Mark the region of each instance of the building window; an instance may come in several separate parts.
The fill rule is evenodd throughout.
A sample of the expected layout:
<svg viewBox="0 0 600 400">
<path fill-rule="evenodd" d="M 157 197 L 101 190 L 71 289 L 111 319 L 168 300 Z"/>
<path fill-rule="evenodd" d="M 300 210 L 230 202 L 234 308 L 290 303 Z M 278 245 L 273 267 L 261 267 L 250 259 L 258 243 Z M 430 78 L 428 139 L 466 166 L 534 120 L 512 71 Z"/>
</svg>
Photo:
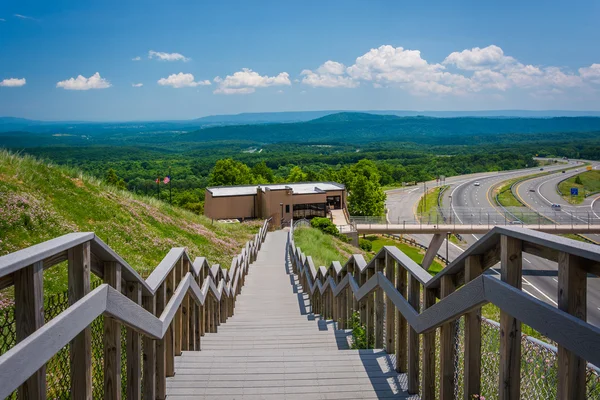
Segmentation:
<svg viewBox="0 0 600 400">
<path fill-rule="evenodd" d="M 296 219 L 304 218 L 323 217 L 327 216 L 327 203 L 315 203 L 311 204 L 293 204 L 293 218 Z"/>
<path fill-rule="evenodd" d="M 290 205 L 286 205 L 285 208 L 285 212 L 288 213 L 290 212 Z"/>
</svg>

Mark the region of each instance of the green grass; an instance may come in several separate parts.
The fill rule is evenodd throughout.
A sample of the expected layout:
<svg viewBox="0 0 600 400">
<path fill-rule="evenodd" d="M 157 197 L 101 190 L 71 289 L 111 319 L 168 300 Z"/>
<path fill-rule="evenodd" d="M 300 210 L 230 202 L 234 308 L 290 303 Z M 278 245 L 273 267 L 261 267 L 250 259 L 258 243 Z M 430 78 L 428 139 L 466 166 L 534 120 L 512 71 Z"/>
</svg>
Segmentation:
<svg viewBox="0 0 600 400">
<path fill-rule="evenodd" d="M 422 263 L 425 254 L 424 250 L 409 245 L 398 240 L 376 235 L 366 236 L 366 239 L 370 240 L 372 244 L 372 251 L 375 255 L 383 246 L 393 246 L 398 248 L 418 264 Z M 444 268 L 438 260 L 434 260 L 429 270 L 432 275 L 436 274 Z"/>
<path fill-rule="evenodd" d="M 493 192 L 498 195 L 496 198 L 499 204 L 505 207 L 523 207 L 524 205 L 516 198 L 512 192 L 511 188 L 513 184 L 520 181 L 533 178 L 543 174 L 538 174 L 536 175 L 530 175 L 526 177 L 520 178 L 516 178 L 506 181 Z"/>
<path fill-rule="evenodd" d="M 558 188 L 563 198 L 571 204 L 579 204 L 583 202 L 588 195 L 600 192 L 600 170 L 590 170 L 569 178 L 559 183 Z M 570 196 L 570 188 L 578 188 L 580 193 L 576 196 Z M 580 184 L 575 183 L 576 177 L 579 177 L 582 183 Z"/>
<path fill-rule="evenodd" d="M 311 256 L 315 267 L 324 266 L 329 267 L 332 261 L 338 261 L 344 264 L 352 254 L 363 254 L 368 261 L 368 258 L 362 250 L 350 244 L 343 242 L 331 235 L 324 233 L 317 229 L 306 227 L 302 227 L 294 230 L 294 242 L 296 246 L 301 248 L 302 252 L 309 256 Z"/>
<path fill-rule="evenodd" d="M 75 231 L 83 232 L 92 231 L 144 276 L 148 275 L 172 247 L 186 247 L 192 257 L 204 256 L 212 263 L 218 263 L 228 268 L 232 258 L 258 230 L 260 222 L 237 224 L 212 223 L 209 219 L 153 199 L 136 195 L 105 184 L 76 170 L 48 165 L 28 156 L 24 157 L 0 150 L 0 256 Z M 44 272 L 45 293 L 58 293 L 66 290 L 66 266 L 60 265 Z"/>
<path fill-rule="evenodd" d="M 441 190 L 447 188 L 447 186 L 441 186 L 428 190 L 427 192 L 419 201 L 417 208 L 417 213 L 420 219 L 424 222 L 436 223 L 437 222 L 441 223 L 443 221 L 443 217 L 439 214 L 438 203 L 438 198 Z"/>
</svg>

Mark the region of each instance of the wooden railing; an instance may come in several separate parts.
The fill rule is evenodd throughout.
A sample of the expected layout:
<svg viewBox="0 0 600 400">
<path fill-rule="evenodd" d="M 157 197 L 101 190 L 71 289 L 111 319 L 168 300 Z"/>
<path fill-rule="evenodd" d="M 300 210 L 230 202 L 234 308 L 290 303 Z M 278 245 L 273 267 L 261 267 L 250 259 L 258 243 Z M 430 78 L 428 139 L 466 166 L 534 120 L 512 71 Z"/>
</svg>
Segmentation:
<svg viewBox="0 0 600 400">
<path fill-rule="evenodd" d="M 464 374 L 462 391 L 466 400 L 480 394 L 482 363 L 481 307 L 488 302 L 500 308 L 500 361 L 498 393 L 500 399 L 528 398 L 521 390 L 521 323 L 526 324 L 558 344 L 557 399 L 584 399 L 586 395 L 586 362 L 600 366 L 600 329 L 586 322 L 586 286 L 588 274 L 598 276 L 600 272 L 600 247 L 593 245 L 517 227 L 495 227 L 434 277 L 395 247 L 387 246 L 381 249 L 368 264 L 361 255 L 353 255 L 344 265 L 335 261 L 328 267 L 315 267 L 311 257 L 306 255 L 293 242 L 293 228 L 289 235 L 288 248 L 293 270 L 298 276 L 305 291 L 309 293 L 314 313 L 336 321 L 339 329 L 348 328 L 348 322 L 353 312 L 358 311 L 371 345 L 395 353 L 397 372 L 407 372 L 409 393 L 420 393 L 422 399 L 453 399 L 455 395 L 456 350 L 454 325 L 458 318 L 464 316 Z M 521 290 L 523 252 L 558 262 L 558 310 Z M 500 279 L 483 273 L 499 262 L 501 267 Z M 436 357 L 436 335 L 439 330 L 439 358 Z"/>
<path fill-rule="evenodd" d="M 16 345 L 0 356 L 0 398 L 5 398 L 18 388 L 18 398 L 42 399 L 46 397 L 46 380 L 45 363 L 69 343 L 71 383 L 70 395 L 74 399 L 92 399 L 92 349 L 90 325 L 99 316 L 104 315 L 103 351 L 104 373 L 104 399 L 121 399 L 121 324 L 126 325 L 127 399 L 162 399 L 166 398 L 166 378 L 174 375 L 174 358 L 186 350 L 200 350 L 201 338 L 206 332 L 216 332 L 218 326 L 234 314 L 236 299 L 242 288 L 250 263 L 254 261 L 268 230 L 268 219 L 256 235 L 233 260 L 228 270 L 216 265 L 211 267 L 205 258 L 199 257 L 192 261 L 184 248 L 173 248 L 146 280 L 93 233 L 73 233 L 0 257 L 0 290 L 14 285 L 15 303 Z M 63 261 L 68 261 L 68 291 L 69 307 L 44 325 L 43 293 L 43 271 Z M 90 274 L 100 277 L 105 283 L 90 291 Z"/>
</svg>

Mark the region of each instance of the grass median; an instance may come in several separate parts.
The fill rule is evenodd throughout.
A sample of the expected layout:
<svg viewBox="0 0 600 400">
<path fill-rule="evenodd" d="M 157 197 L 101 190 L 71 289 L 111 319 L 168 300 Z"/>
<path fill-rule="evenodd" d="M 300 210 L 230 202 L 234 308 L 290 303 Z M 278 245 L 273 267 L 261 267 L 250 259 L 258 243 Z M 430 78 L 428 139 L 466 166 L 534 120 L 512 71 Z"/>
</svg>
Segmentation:
<svg viewBox="0 0 600 400">
<path fill-rule="evenodd" d="M 600 192 L 600 170 L 589 170 L 591 171 L 586 171 L 562 181 L 558 185 L 558 189 L 562 197 L 571 204 L 580 204 L 589 196 Z M 578 189 L 578 195 L 574 196 L 571 195 L 571 191 L 572 187 Z"/>
</svg>

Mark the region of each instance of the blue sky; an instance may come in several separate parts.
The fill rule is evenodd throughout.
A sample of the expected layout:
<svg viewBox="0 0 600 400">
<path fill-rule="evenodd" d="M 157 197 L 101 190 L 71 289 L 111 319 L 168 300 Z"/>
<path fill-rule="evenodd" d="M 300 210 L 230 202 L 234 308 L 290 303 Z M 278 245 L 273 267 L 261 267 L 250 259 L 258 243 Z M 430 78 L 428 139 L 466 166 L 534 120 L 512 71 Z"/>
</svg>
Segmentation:
<svg viewBox="0 0 600 400">
<path fill-rule="evenodd" d="M 572 2 L 556 1 L 449 1 L 430 2 L 380 1 L 218 1 L 50 1 L 4 0 L 0 5 L 0 115 L 49 120 L 108 120 L 185 119 L 214 114 L 274 111 L 352 109 L 361 110 L 388 109 L 421 110 L 550 109 L 600 110 L 600 2 L 594 0 Z"/>
</svg>

